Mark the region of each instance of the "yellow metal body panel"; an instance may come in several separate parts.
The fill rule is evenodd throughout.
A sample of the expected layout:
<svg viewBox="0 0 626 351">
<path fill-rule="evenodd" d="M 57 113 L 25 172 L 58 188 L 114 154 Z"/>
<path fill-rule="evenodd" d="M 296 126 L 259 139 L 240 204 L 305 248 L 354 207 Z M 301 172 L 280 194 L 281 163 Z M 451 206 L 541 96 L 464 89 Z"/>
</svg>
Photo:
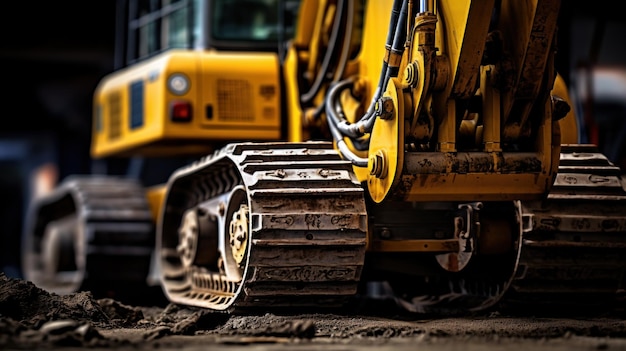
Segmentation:
<svg viewBox="0 0 626 351">
<path fill-rule="evenodd" d="M 365 17 L 363 29 L 363 37 L 361 50 L 357 58 L 359 65 L 359 74 L 365 86 L 363 100 L 365 104 L 369 103 L 374 93 L 383 62 L 385 52 L 384 52 L 390 13 L 392 9 L 392 1 L 368 1 L 365 12 Z"/>
<path fill-rule="evenodd" d="M 375 202 L 379 203 L 383 201 L 390 190 L 397 182 L 402 171 L 404 151 L 402 140 L 404 132 L 404 123 L 405 119 L 404 102 L 399 101 L 405 98 L 399 86 L 396 86 L 398 80 L 392 80 L 389 85 L 388 92 L 394 102 L 396 107 L 392 118 L 388 120 L 378 120 L 375 124 L 372 133 L 372 138 L 369 149 L 370 155 L 368 161 L 368 168 L 373 170 L 368 178 L 367 182 L 370 195 Z"/>
<path fill-rule="evenodd" d="M 303 128 L 304 112 L 300 102 L 299 75 L 298 73 L 303 62 L 309 61 L 312 55 L 310 52 L 311 42 L 313 38 L 314 29 L 316 25 L 316 16 L 308 16 L 303 14 L 317 13 L 320 5 L 320 0 L 303 0 L 300 5 L 299 16 L 297 20 L 297 28 L 293 39 L 291 42 L 283 64 L 284 76 L 286 104 L 287 113 L 289 117 L 288 131 L 287 140 L 291 142 L 299 142 L 305 140 L 304 126 Z"/>
<path fill-rule="evenodd" d="M 404 195 L 405 201 L 482 201 L 529 200 L 536 199 L 544 193 L 546 187 L 551 186 L 551 179 L 538 174 L 504 174 L 492 173 L 458 174 L 453 173 L 449 174 L 428 174 L 411 176 L 405 175 L 402 179 L 409 188 Z"/>
<path fill-rule="evenodd" d="M 162 184 L 146 188 L 146 198 L 147 198 L 151 213 L 154 223 L 157 223 L 160 215 L 167 188 L 167 184 Z"/>
<path fill-rule="evenodd" d="M 205 153 L 211 150 L 215 144 L 237 140 L 278 140 L 281 136 L 281 126 L 279 67 L 277 55 L 273 53 L 229 53 L 210 51 L 171 50 L 105 77 L 97 88 L 94 98 L 95 117 L 91 153 L 94 158 L 113 156 L 144 155 L 166 156 Z M 190 122 L 173 122 L 170 116 L 170 104 L 174 101 L 185 101 L 192 105 L 192 117 Z M 185 93 L 177 95 L 168 90 L 168 79 L 173 74 L 182 74 L 189 79 L 189 88 Z M 142 109 L 137 114 L 136 119 L 132 120 L 132 98 Z M 132 96 L 132 85 L 140 86 L 138 96 Z"/>
<path fill-rule="evenodd" d="M 294 74 L 285 74 L 285 85 L 287 90 L 286 95 L 286 106 L 289 117 L 288 141 L 293 142 L 298 142 L 303 140 L 303 112 L 300 105 L 300 103 L 297 76 Z M 288 52 L 284 63 L 286 72 L 297 72 L 298 68 L 298 54 L 293 45 Z"/>
<path fill-rule="evenodd" d="M 482 59 L 486 36 L 495 0 L 478 1 L 458 0 L 437 2 L 437 9 L 438 19 L 436 37 L 436 45 L 440 50 L 438 54 L 447 56 L 451 70 L 450 78 L 441 96 L 446 98 L 453 97 L 468 97 L 474 93 L 478 77 L 477 72 Z"/>
<path fill-rule="evenodd" d="M 580 128 L 575 112 L 574 106 L 569 95 L 568 89 L 562 76 L 557 75 L 553 90 L 553 94 L 565 100 L 570 107 L 570 110 L 565 117 L 558 121 L 559 123 L 561 138 L 560 144 L 576 144 L 580 142 L 579 134 Z"/>
</svg>

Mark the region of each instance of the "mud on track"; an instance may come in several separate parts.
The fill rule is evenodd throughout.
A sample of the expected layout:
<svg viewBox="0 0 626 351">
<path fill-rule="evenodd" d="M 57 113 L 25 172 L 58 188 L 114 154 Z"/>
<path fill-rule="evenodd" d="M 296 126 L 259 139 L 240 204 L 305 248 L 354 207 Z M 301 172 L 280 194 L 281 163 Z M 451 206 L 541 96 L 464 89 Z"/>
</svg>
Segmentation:
<svg viewBox="0 0 626 351">
<path fill-rule="evenodd" d="M 394 350 L 412 349 L 429 350 L 508 350 L 533 348 L 537 350 L 626 350 L 626 322 L 622 311 L 577 315 L 570 310 L 566 317 L 561 315 L 513 314 L 496 311 L 474 315 L 450 316 L 432 316 L 399 314 L 389 304 L 355 310 L 323 313 L 308 311 L 285 311 L 234 316 L 171 304 L 160 306 L 131 306 L 110 298 L 96 299 L 88 291 L 65 296 L 51 294 L 24 280 L 8 278 L 0 273 L 0 349 L 48 349 L 58 350 L 75 348 L 147 350 L 152 349 L 223 350 L 353 350 L 357 349 Z"/>
</svg>

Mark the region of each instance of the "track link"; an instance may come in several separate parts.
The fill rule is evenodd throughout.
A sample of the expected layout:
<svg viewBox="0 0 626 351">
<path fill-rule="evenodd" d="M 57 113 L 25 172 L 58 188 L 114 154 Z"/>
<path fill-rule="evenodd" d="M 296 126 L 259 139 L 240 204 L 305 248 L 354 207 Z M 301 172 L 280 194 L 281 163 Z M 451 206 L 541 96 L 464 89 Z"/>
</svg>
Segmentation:
<svg viewBox="0 0 626 351">
<path fill-rule="evenodd" d="M 573 305 L 578 307 L 609 306 L 622 302 L 626 285 L 626 190 L 619 169 L 591 145 L 564 145 L 561 154 L 559 170 L 552 190 L 544 201 L 522 203 L 524 228 L 519 266 L 508 297 L 509 302 L 552 306 Z"/>
<path fill-rule="evenodd" d="M 41 288 L 60 294 L 65 294 L 83 290 L 90 290 L 97 296 L 126 296 L 139 287 L 146 287 L 155 237 L 152 217 L 142 185 L 131 179 L 101 176 L 74 176 L 68 178 L 49 195 L 33 203 L 29 213 L 28 227 L 24 239 L 24 275 Z"/>
<path fill-rule="evenodd" d="M 159 237 L 163 286 L 169 299 L 174 302 L 230 312 L 257 307 L 304 306 L 330 306 L 341 304 L 356 292 L 365 256 L 367 217 L 362 187 L 353 174 L 351 164 L 340 159 L 330 143 L 320 142 L 301 143 L 253 143 L 231 144 L 211 156 L 178 171 L 170 178 Z M 198 232 L 196 247 L 206 248 L 197 257 L 187 258 L 180 255 L 188 252 L 181 243 L 181 232 Z M 198 228 L 183 223 L 183 216 L 196 208 L 200 219 L 208 211 L 208 221 L 198 220 Z M 233 250 L 233 235 L 246 239 Z M 245 219 L 233 219 L 245 208 Z M 233 230 L 233 224 L 244 224 L 242 229 Z M 238 266 L 239 273 L 233 271 L 233 266 Z"/>
</svg>

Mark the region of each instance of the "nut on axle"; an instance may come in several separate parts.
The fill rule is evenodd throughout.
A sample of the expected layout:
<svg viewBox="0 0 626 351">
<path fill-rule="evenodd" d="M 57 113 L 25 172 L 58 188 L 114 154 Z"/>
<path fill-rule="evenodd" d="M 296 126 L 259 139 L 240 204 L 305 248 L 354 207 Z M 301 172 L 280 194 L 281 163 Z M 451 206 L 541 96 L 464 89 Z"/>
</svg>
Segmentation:
<svg viewBox="0 0 626 351">
<path fill-rule="evenodd" d="M 385 120 L 389 120 L 393 118 L 394 112 L 394 106 L 393 101 L 391 97 L 383 96 L 376 102 L 375 111 L 376 115 L 380 117 L 381 119 Z"/>
<path fill-rule="evenodd" d="M 386 178 L 388 170 L 387 159 L 386 161 L 386 156 L 383 150 L 379 150 L 374 154 L 369 157 L 369 161 L 370 175 L 374 176 L 377 178 L 382 179 Z"/>
</svg>

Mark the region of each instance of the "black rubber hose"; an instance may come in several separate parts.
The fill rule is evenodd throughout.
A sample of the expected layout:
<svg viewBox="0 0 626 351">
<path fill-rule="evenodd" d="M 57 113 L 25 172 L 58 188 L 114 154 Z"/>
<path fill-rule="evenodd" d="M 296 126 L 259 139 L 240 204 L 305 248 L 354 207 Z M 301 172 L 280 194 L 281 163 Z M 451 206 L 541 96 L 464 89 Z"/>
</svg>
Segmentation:
<svg viewBox="0 0 626 351">
<path fill-rule="evenodd" d="M 372 100 L 366 112 L 359 121 L 360 125 L 365 132 L 370 132 L 373 127 L 374 121 L 375 121 L 374 114 L 376 102 L 380 99 L 389 79 L 391 76 L 388 63 L 384 60 L 383 61 L 381 71 L 377 88 L 372 98 Z M 388 33 L 385 46 L 386 50 L 390 53 L 397 36 L 399 18 L 404 7 L 404 14 L 406 14 L 406 4 L 401 0 L 394 0 L 391 16 L 388 29 Z M 406 18 L 403 22 L 406 23 Z"/>
<path fill-rule="evenodd" d="M 336 103 L 340 91 L 344 89 L 349 85 L 353 83 L 352 80 L 345 80 L 332 86 L 327 96 L 326 111 L 329 129 L 333 137 L 342 156 L 343 157 L 348 160 L 354 165 L 358 167 L 367 167 L 368 162 L 368 158 L 362 158 L 354 154 L 346 144 L 344 140 L 343 141 L 344 136 L 338 128 L 338 125 L 341 120 L 345 120 L 338 116 L 337 111 L 334 110 L 335 107 L 341 109 L 338 103 Z"/>
<path fill-rule="evenodd" d="M 311 88 L 305 93 L 301 95 L 301 104 L 309 104 L 317 94 L 321 88 L 323 81 L 328 73 L 331 61 L 334 55 L 335 49 L 336 49 L 338 36 L 340 32 L 345 0 L 341 0 L 338 2 L 337 11 L 333 27 L 329 41 L 329 50 L 326 50 L 326 53 L 324 57 L 320 71 L 316 76 Z"/>
<path fill-rule="evenodd" d="M 352 38 L 353 27 L 354 13 L 354 0 L 348 0 L 348 5 L 346 25 L 346 29 L 343 42 L 342 50 L 340 58 L 337 69 L 334 75 L 333 83 L 338 82 L 342 77 L 345 71 L 349 57 L 349 51 Z M 322 101 L 322 102 L 316 109 L 313 114 L 313 118 L 316 119 L 320 118 L 321 114 L 324 112 L 325 108 L 326 101 Z"/>
</svg>

